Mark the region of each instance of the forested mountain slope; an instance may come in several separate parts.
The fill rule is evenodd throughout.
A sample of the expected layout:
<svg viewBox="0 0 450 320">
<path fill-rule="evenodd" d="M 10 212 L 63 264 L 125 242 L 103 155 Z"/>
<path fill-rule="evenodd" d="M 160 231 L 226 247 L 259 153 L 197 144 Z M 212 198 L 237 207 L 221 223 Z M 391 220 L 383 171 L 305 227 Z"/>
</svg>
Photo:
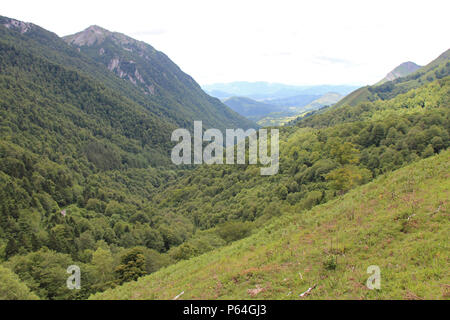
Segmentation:
<svg viewBox="0 0 450 320">
<path fill-rule="evenodd" d="M 382 118 L 387 117 L 391 114 L 405 115 L 423 109 L 434 108 L 438 106 L 449 108 L 450 104 L 450 75 L 417 88 L 386 101 L 381 99 L 372 102 L 365 100 L 356 105 L 334 106 L 317 112 L 313 112 L 308 116 L 298 119 L 296 125 L 300 127 L 325 127 L 340 123 L 362 121 L 374 117 Z"/>
<path fill-rule="evenodd" d="M 134 86 L 131 82 L 123 80 L 113 74 L 106 68 L 86 55 L 68 45 L 60 38 L 57 35 L 31 23 L 26 23 L 6 17 L 0 17 L 2 37 L 3 41 L 11 43 L 32 54 L 37 57 L 44 58 L 52 63 L 57 64 L 74 71 L 79 72 L 92 79 L 113 90 L 118 94 L 129 99 L 143 107 L 150 113 L 162 122 L 171 122 L 179 127 L 187 121 L 178 115 L 176 111 L 166 107 L 149 99 L 140 89 Z"/>
<path fill-rule="evenodd" d="M 173 246 L 181 243 L 192 235 L 193 228 L 186 218 L 175 216 L 169 212 L 152 210 L 151 199 L 162 185 L 169 184 L 183 171 L 175 171 L 170 161 L 171 132 L 181 126 L 192 127 L 192 119 L 205 120 L 205 126 L 216 124 L 245 127 L 249 122 L 203 93 L 199 93 L 205 101 L 213 101 L 210 105 L 203 103 L 201 112 L 187 116 L 183 109 L 181 93 L 167 88 L 163 96 L 146 94 L 131 82 L 121 79 L 101 64 L 66 43 L 55 35 L 33 24 L 0 17 L 0 184 L 0 262 L 8 261 L 10 268 L 42 299 L 53 299 L 82 297 L 103 288 L 93 283 L 80 293 L 67 291 L 64 284 L 57 280 L 65 278 L 66 263 L 77 263 L 91 269 L 96 250 L 106 246 L 118 262 L 125 248 L 145 246 L 147 254 L 156 260 L 146 264 L 148 273 L 171 261 L 159 255 Z M 48 278 L 42 278 L 42 270 L 48 271 Z M 176 96 L 179 100 L 177 104 L 172 101 Z"/>
<path fill-rule="evenodd" d="M 155 50 L 149 45 L 121 35 L 140 48 L 146 48 L 145 53 L 151 55 L 152 59 L 144 64 L 138 71 L 150 73 L 153 81 L 162 81 L 154 88 L 159 88 L 160 92 L 156 92 L 152 95 L 130 81 L 128 77 L 122 76 L 128 81 L 124 81 L 117 72 L 111 72 L 97 55 L 89 56 L 90 51 L 85 52 L 77 47 L 67 45 L 63 40 L 53 33 L 31 23 L 27 23 L 5 17 L 0 17 L 0 22 L 3 40 L 9 39 L 36 55 L 45 58 L 52 62 L 83 73 L 144 107 L 163 121 L 169 121 L 180 127 L 192 127 L 192 120 L 203 120 L 205 127 L 229 128 L 238 127 L 247 128 L 255 125 L 251 122 L 237 114 L 215 99 L 205 94 L 190 76 L 185 74 L 164 54 Z M 129 49 L 117 46 L 110 49 L 105 55 L 113 50 L 114 56 L 130 55 Z"/>
<path fill-rule="evenodd" d="M 139 280 L 91 297 L 93 299 L 171 299 L 183 291 L 182 299 L 404 299 L 448 299 L 450 293 L 447 284 L 450 280 L 448 265 L 449 254 L 448 239 L 449 218 L 448 214 L 449 184 L 449 151 L 380 177 L 371 183 L 353 190 L 344 196 L 304 212 L 294 210 L 287 212 L 252 236 L 219 250 L 171 266 Z M 377 265 L 381 271 L 381 290 L 369 290 L 365 284 L 370 275 L 366 271 L 370 265 Z M 305 297 L 298 297 L 310 287 L 315 288 Z"/>
</svg>

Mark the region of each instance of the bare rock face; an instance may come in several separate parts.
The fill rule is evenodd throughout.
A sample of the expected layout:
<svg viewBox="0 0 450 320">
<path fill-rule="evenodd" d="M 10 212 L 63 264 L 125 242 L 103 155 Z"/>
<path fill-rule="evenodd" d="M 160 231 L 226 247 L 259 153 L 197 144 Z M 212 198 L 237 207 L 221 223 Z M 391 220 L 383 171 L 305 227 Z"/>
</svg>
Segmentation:
<svg viewBox="0 0 450 320">
<path fill-rule="evenodd" d="M 111 71 L 113 71 L 117 68 L 119 67 L 120 62 L 118 58 L 113 58 L 108 65 L 108 69 Z"/>
<path fill-rule="evenodd" d="M 23 34 L 32 29 L 34 25 L 32 23 L 28 23 L 20 21 L 13 19 L 8 19 L 8 21 L 2 25 L 9 29 L 14 29 L 20 31 L 21 34 Z"/>
<path fill-rule="evenodd" d="M 91 48 L 98 48 L 96 55 L 108 60 L 103 60 L 109 70 L 121 78 L 126 79 L 143 90 L 145 94 L 155 95 L 155 86 L 149 78 L 142 75 L 135 60 L 130 58 L 133 57 L 150 61 L 149 55 L 157 54 L 157 51 L 150 46 L 142 42 L 138 41 L 120 33 L 112 32 L 95 25 L 93 25 L 83 31 L 73 35 L 67 36 L 63 38 L 70 45 L 75 46 L 82 51 Z"/>
<path fill-rule="evenodd" d="M 101 44 L 111 32 L 100 27 L 93 25 L 83 31 L 72 36 L 65 37 L 66 42 L 78 46 L 91 46 L 94 44 Z"/>
<path fill-rule="evenodd" d="M 145 84 L 145 82 L 141 75 L 140 74 L 138 70 L 139 69 L 136 69 L 135 74 L 134 74 L 137 80 L 138 80 L 142 83 Z"/>
</svg>

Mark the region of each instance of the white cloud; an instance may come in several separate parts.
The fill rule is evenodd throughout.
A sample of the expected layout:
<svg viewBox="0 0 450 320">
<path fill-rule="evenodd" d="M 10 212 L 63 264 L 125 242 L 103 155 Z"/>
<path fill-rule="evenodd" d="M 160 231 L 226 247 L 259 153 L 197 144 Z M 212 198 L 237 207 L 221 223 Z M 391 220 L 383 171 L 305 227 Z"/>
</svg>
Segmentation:
<svg viewBox="0 0 450 320">
<path fill-rule="evenodd" d="M 408 60 L 424 65 L 450 47 L 448 41 L 448 14 L 450 7 L 448 1 L 394 1 L 388 0 L 366 1 L 292 1 L 238 0 L 216 1 L 207 0 L 197 1 L 135 1 L 91 1 L 81 0 L 70 2 L 42 1 L 9 1 L 2 3 L 2 15 L 35 23 L 60 35 L 75 33 L 94 23 L 112 31 L 118 31 L 149 43 L 157 49 L 163 51 L 183 69 L 201 83 L 224 82 L 241 80 L 278 82 L 294 84 L 367 84 L 376 82 L 397 65 Z"/>
</svg>

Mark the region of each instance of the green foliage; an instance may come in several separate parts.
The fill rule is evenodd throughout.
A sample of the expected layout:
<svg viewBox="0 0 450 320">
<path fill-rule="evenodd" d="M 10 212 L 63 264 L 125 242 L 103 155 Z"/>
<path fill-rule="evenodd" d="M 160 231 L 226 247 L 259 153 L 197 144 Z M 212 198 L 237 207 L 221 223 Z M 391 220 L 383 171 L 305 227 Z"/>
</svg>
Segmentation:
<svg viewBox="0 0 450 320">
<path fill-rule="evenodd" d="M 74 264 L 73 260 L 68 255 L 45 249 L 40 250 L 23 256 L 15 256 L 8 261 L 5 265 L 18 275 L 21 280 L 34 292 L 42 299 L 72 299 L 76 297 L 76 292 L 68 289 L 66 286 L 66 281 L 69 276 L 66 271 L 69 266 Z"/>
<path fill-rule="evenodd" d="M 93 253 L 91 263 L 93 267 L 96 281 L 96 290 L 99 291 L 106 289 L 106 286 L 111 283 L 114 279 L 114 259 L 109 249 L 105 249 L 101 247 L 97 247 L 99 248 Z"/>
<path fill-rule="evenodd" d="M 146 274 L 145 265 L 146 263 L 144 253 L 141 249 L 135 248 L 127 251 L 122 257 L 119 265 L 115 268 L 115 272 L 117 275 L 118 283 L 121 284 L 125 282 L 136 280 L 140 277 Z"/>
<path fill-rule="evenodd" d="M 19 277 L 10 270 L 0 265 L 0 284 L 1 282 L 0 291 L 0 300 L 37 300 L 38 298 L 35 294 L 31 292 L 29 288 L 24 283 L 20 281 Z"/>
<path fill-rule="evenodd" d="M 342 192 L 346 192 L 354 187 L 368 182 L 372 176 L 372 174 L 369 170 L 364 168 L 360 169 L 354 166 L 346 166 L 334 170 L 329 173 L 325 176 L 326 180 L 330 181 L 333 188 Z"/>
<path fill-rule="evenodd" d="M 313 285 L 317 285 L 310 295 L 301 299 L 409 299 L 413 297 L 421 299 L 448 299 L 448 291 L 441 285 L 449 282 L 448 263 L 449 256 L 448 239 L 449 215 L 444 203 L 448 202 L 448 189 L 450 185 L 448 177 L 450 151 L 444 151 L 439 155 L 416 162 L 404 168 L 380 176 L 369 184 L 356 188 L 343 196 L 301 213 L 291 209 L 250 236 L 228 246 L 186 261 L 182 261 L 150 275 L 111 290 L 93 295 L 91 299 L 171 299 L 184 290 L 183 299 L 256 299 L 248 291 L 258 285 L 263 289 L 256 298 L 261 299 L 299 299 L 299 295 Z M 371 265 L 378 265 L 381 270 L 381 290 L 367 290 L 366 282 L 370 275 L 366 269 Z M 402 232 L 402 224 L 408 223 L 408 232 Z M 330 248 L 330 238 L 334 243 Z"/>
<path fill-rule="evenodd" d="M 336 270 L 337 266 L 337 256 L 332 255 L 328 255 L 323 263 L 323 265 L 324 269 L 329 271 Z"/>
<path fill-rule="evenodd" d="M 241 222 L 228 222 L 218 226 L 217 231 L 220 237 L 222 238 L 228 243 L 241 239 L 250 235 L 251 231 L 251 226 L 249 223 Z"/>
</svg>

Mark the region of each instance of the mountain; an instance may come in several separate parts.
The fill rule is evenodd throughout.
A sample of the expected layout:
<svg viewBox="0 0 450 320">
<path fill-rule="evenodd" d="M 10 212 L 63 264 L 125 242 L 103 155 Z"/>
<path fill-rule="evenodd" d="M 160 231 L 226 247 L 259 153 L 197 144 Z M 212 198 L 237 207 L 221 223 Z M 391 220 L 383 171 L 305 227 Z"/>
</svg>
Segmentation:
<svg viewBox="0 0 450 320">
<path fill-rule="evenodd" d="M 109 31 L 98 26 L 92 26 L 76 34 L 63 37 L 67 43 L 106 67 L 120 78 L 129 81 L 152 99 L 161 104 L 169 110 L 173 110 L 189 122 L 202 119 L 206 127 L 212 127 L 220 129 L 231 128 L 249 128 L 256 125 L 232 111 L 215 98 L 208 96 L 192 78 L 184 72 L 163 53 L 156 50 L 151 46 L 143 42 L 131 38 L 123 34 Z M 189 125 L 185 122 L 184 126 Z"/>
<path fill-rule="evenodd" d="M 251 98 L 257 100 L 266 100 L 265 102 L 270 103 L 270 100 L 283 99 L 296 96 L 309 96 L 313 95 L 317 97 L 329 92 L 336 92 L 340 94 L 345 95 L 356 89 L 356 86 L 342 85 L 327 85 L 305 86 L 296 86 L 277 83 L 259 82 L 246 82 L 242 82 L 220 83 L 208 85 L 204 85 L 203 89 L 212 95 L 222 99 L 234 96 L 241 96 Z"/>
<path fill-rule="evenodd" d="M 361 102 L 368 101 L 374 101 L 380 99 L 384 100 L 392 98 L 399 94 L 404 93 L 412 89 L 417 88 L 424 84 L 431 82 L 437 79 L 441 79 L 450 74 L 450 48 L 437 58 L 425 66 L 421 67 L 408 75 L 394 79 L 394 80 L 370 86 L 361 87 L 345 97 L 336 104 L 336 106 L 351 105 L 356 105 Z"/>
<path fill-rule="evenodd" d="M 37 154 L 55 155 L 59 153 L 78 160 L 86 159 L 98 170 L 117 168 L 125 165 L 138 166 L 168 162 L 171 133 L 183 119 L 174 118 L 156 103 L 147 100 L 145 96 L 84 55 L 80 54 L 55 35 L 33 24 L 20 22 L 11 18 L 0 17 L 1 88 L 2 92 L 1 100 L 4 107 L 2 117 L 2 126 L 5 131 L 4 141 Z"/>
<path fill-rule="evenodd" d="M 413 62 L 408 61 L 401 64 L 394 69 L 390 72 L 379 82 L 376 84 L 381 84 L 386 82 L 388 81 L 392 81 L 398 78 L 407 76 L 408 75 L 418 70 L 418 69 L 422 67 L 418 65 Z"/>
<path fill-rule="evenodd" d="M 111 150 L 118 147 L 127 153 L 124 140 L 131 139 L 137 140 L 129 145 L 139 143 L 147 149 L 139 157 L 144 157 L 146 164 L 169 163 L 170 133 L 177 127 L 191 128 L 194 120 L 203 120 L 205 127 L 239 127 L 248 128 L 256 125 L 233 111 L 216 99 L 205 94 L 190 76 L 185 74 L 163 54 L 140 42 L 127 38 L 128 43 L 152 52 L 156 58 L 140 69 L 134 69 L 134 75 L 160 73 L 162 81 L 155 76 L 153 94 L 136 85 L 131 76 L 124 80 L 124 73 L 113 72 L 75 47 L 68 45 L 56 35 L 36 25 L 5 17 L 0 17 L 0 31 L 4 69 L 2 75 L 7 83 L 14 80 L 6 80 L 16 73 L 23 75 L 22 86 L 26 85 L 31 92 L 36 92 L 35 85 L 41 85 L 42 96 L 53 101 L 41 114 L 51 113 L 63 116 L 73 129 L 77 127 L 89 128 L 94 140 L 104 139 L 102 143 L 110 146 Z M 109 43 L 112 34 L 98 27 L 92 27 L 87 33 L 94 32 L 99 39 Z M 21 92 L 10 88 L 11 97 L 17 96 Z M 70 113 L 79 113 L 77 123 L 71 118 Z M 65 110 L 67 102 L 74 109 L 70 111 Z M 35 67 L 31 71 L 27 69 L 26 62 Z M 113 143 L 111 136 L 123 137 Z M 95 121 L 103 126 L 100 131 L 95 125 Z M 30 99 L 30 95 L 25 95 L 23 99 Z M 11 103 L 18 103 L 13 97 Z M 80 129 L 72 138 L 80 134 Z M 67 141 L 57 147 L 62 148 Z M 30 100 L 30 109 L 34 103 Z M 82 43 L 79 37 L 77 43 Z"/>
</svg>

